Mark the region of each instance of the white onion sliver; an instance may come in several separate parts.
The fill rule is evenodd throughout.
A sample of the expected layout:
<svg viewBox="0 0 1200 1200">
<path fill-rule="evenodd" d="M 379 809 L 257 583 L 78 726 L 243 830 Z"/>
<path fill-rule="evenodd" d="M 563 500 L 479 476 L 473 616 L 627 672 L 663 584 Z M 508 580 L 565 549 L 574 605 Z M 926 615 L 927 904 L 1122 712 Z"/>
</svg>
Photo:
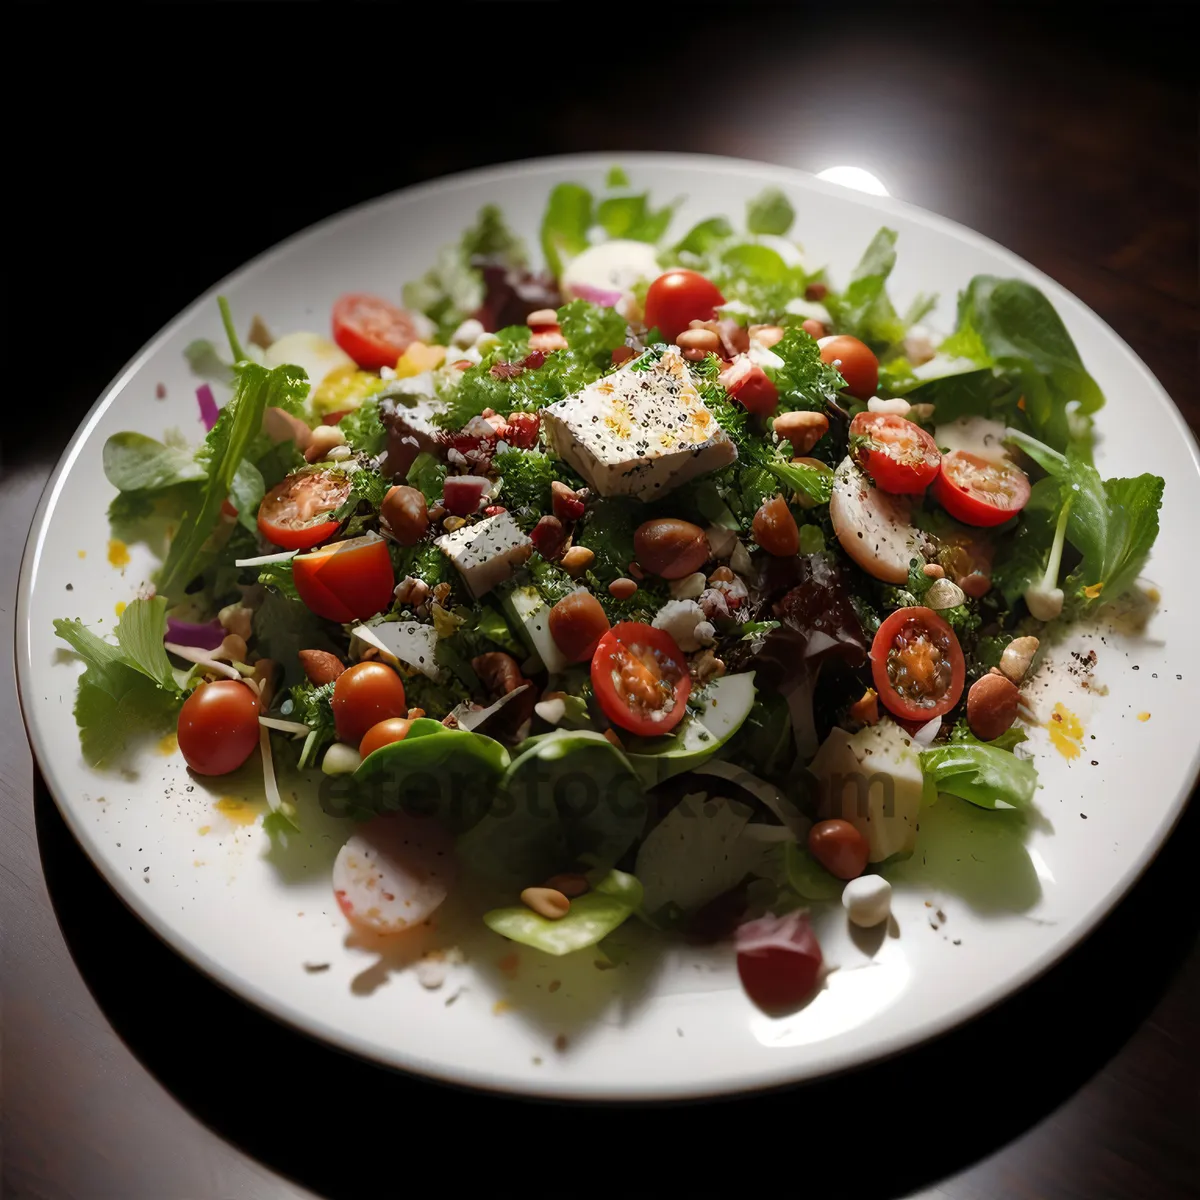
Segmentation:
<svg viewBox="0 0 1200 1200">
<path fill-rule="evenodd" d="M 306 735 L 311 732 L 311 728 L 303 723 L 278 718 L 259 716 L 259 723 L 268 728 L 297 735 Z"/>
<path fill-rule="evenodd" d="M 795 807 L 779 789 L 745 769 L 720 759 L 712 759 L 693 769 L 694 774 L 710 775 L 733 782 L 760 800 L 782 823 L 792 837 L 800 839 L 806 838 L 810 822 Z"/>
<path fill-rule="evenodd" d="M 378 636 L 374 634 L 369 626 L 360 624 L 351 629 L 351 638 L 358 638 L 385 655 L 392 661 L 398 661 L 395 655 Z"/>
<path fill-rule="evenodd" d="M 278 553 L 235 560 L 235 566 L 239 568 L 265 565 L 290 561 L 299 551 L 292 550 Z"/>
<path fill-rule="evenodd" d="M 930 746 L 933 742 L 941 728 L 942 719 L 939 715 L 920 727 L 913 736 L 913 741 L 917 744 L 924 747 Z"/>
<path fill-rule="evenodd" d="M 278 789 L 273 763 L 269 729 L 264 726 L 260 726 L 260 747 L 262 763 L 264 774 L 264 789 L 270 810 L 275 813 L 283 807 L 282 798 Z"/>
<path fill-rule="evenodd" d="M 179 657 L 238 681 L 242 681 L 242 675 L 235 667 L 218 661 L 209 657 L 208 653 L 198 648 L 180 645 L 175 643 L 164 642 L 163 646 L 166 651 Z"/>
</svg>

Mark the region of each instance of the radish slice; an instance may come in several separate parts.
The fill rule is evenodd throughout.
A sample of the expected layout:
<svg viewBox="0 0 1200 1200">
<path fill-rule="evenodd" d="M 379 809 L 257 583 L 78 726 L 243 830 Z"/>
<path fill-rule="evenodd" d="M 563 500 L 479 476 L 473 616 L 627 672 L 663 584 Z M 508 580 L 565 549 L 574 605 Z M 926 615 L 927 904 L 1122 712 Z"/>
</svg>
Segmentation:
<svg viewBox="0 0 1200 1200">
<path fill-rule="evenodd" d="M 562 273 L 561 286 L 564 296 L 584 298 L 607 306 L 613 306 L 641 280 L 657 278 L 662 272 L 655 247 L 648 243 L 624 239 L 615 239 L 590 247 L 571 261 Z"/>
<path fill-rule="evenodd" d="M 443 483 L 443 505 L 453 515 L 464 517 L 475 512 L 483 498 L 490 490 L 491 482 L 485 477 L 473 475 L 447 476 Z"/>
<path fill-rule="evenodd" d="M 873 486 L 867 476 L 847 456 L 836 470 L 830 504 L 830 515 L 834 531 L 845 551 L 857 564 L 874 577 L 894 585 L 907 582 L 910 560 L 920 557 L 924 535 L 910 524 L 910 504 L 905 498 L 888 494 Z"/>
<path fill-rule="evenodd" d="M 397 934 L 426 920 L 446 898 L 455 874 L 451 837 L 433 820 L 402 813 L 373 819 L 358 829 L 340 850 L 333 868 L 333 889 L 340 908 L 352 925 L 363 931 L 381 935 Z"/>
</svg>

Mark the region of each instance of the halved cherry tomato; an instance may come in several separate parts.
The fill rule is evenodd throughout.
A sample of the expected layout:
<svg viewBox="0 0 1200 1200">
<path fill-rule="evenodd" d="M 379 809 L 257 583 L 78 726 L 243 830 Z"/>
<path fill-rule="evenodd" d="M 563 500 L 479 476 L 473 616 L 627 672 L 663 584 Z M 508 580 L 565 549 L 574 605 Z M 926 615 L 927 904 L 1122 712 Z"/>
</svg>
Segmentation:
<svg viewBox="0 0 1200 1200">
<path fill-rule="evenodd" d="M 260 743 L 259 704 L 256 695 L 247 685 L 233 680 L 223 680 L 199 685 L 189 696 L 180 710 L 177 725 L 178 744 L 190 769 L 197 774 L 213 776 L 226 774 L 240 768 Z"/>
<path fill-rule="evenodd" d="M 942 470 L 934 485 L 933 495 L 950 515 L 965 524 L 981 527 L 990 527 L 1004 523 L 1023 509 L 1030 497 L 1031 487 L 1027 476 L 1017 465 L 1009 462 L 985 459 L 966 451 L 959 450 L 946 455 L 942 461 Z"/>
<path fill-rule="evenodd" d="M 675 269 L 662 274 L 652 282 L 648 290 L 644 307 L 644 319 L 647 326 L 657 327 L 666 341 L 673 343 L 680 333 L 687 329 L 691 320 L 710 320 L 714 318 L 716 307 L 724 303 L 724 297 L 716 285 L 699 273 L 685 269 Z"/>
<path fill-rule="evenodd" d="M 881 625 L 874 638 L 870 654 L 874 683 L 880 699 L 892 714 L 902 719 L 928 721 L 947 712 L 957 704 L 963 692 L 965 680 L 965 659 L 955 633 L 942 617 L 928 607 L 912 606 L 896 610 Z"/>
<path fill-rule="evenodd" d="M 822 361 L 837 367 L 846 382 L 846 390 L 857 399 L 866 400 L 875 394 L 878 383 L 878 360 L 868 346 L 858 339 L 847 335 L 832 335 L 818 340 Z"/>
<path fill-rule="evenodd" d="M 912 421 L 898 415 L 864 412 L 854 417 L 849 428 L 851 454 L 881 490 L 894 494 L 918 494 L 929 486 L 937 475 L 941 461 L 941 454 L 932 436 Z"/>
<path fill-rule="evenodd" d="M 259 531 L 266 540 L 285 549 L 307 550 L 334 535 L 341 522 L 328 519 L 328 514 L 343 504 L 351 495 L 351 482 L 349 476 L 341 472 L 315 469 L 294 472 L 265 494 L 259 508 L 257 519 Z"/>
<path fill-rule="evenodd" d="M 392 717 L 378 722 L 369 729 L 363 737 L 359 746 L 359 753 L 363 760 L 376 750 L 405 738 L 413 722 L 403 717 Z"/>
<path fill-rule="evenodd" d="M 639 622 L 624 622 L 613 627 L 600 640 L 591 661 L 591 681 L 601 708 L 610 721 L 639 736 L 652 736 L 668 732 L 682 720 L 691 688 L 691 681 L 685 656 L 669 633 Z"/>
<path fill-rule="evenodd" d="M 331 701 L 337 736 L 342 741 L 362 745 L 368 733 L 381 723 L 401 716 L 408 711 L 403 683 L 396 671 L 382 662 L 369 661 L 354 665 L 337 677 Z"/>
<path fill-rule="evenodd" d="M 392 564 L 386 541 L 376 535 L 365 536 L 331 544 L 311 553 L 298 555 L 292 561 L 292 578 L 301 599 L 315 615 L 341 623 L 367 619 L 390 606 L 395 582 Z"/>
<path fill-rule="evenodd" d="M 411 315 L 385 299 L 367 294 L 348 294 L 339 298 L 333 307 L 332 322 L 334 340 L 363 370 L 376 371 L 385 366 L 394 368 L 409 345 L 418 339 L 418 329 Z"/>
</svg>

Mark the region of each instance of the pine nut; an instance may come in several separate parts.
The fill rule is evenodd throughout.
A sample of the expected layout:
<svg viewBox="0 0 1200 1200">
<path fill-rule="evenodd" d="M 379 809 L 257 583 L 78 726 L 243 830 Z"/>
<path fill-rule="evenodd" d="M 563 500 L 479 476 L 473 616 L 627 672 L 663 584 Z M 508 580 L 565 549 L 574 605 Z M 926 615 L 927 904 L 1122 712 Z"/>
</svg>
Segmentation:
<svg viewBox="0 0 1200 1200">
<path fill-rule="evenodd" d="M 795 455 L 805 455 L 829 430 L 829 419 L 822 413 L 803 411 L 795 411 L 782 414 L 774 419 L 773 428 L 779 439 L 789 441 Z"/>
<path fill-rule="evenodd" d="M 721 345 L 719 336 L 713 331 L 706 329 L 688 329 L 680 333 L 676 339 L 676 345 L 685 350 L 700 351 L 706 353 L 714 353 L 720 351 Z"/>
<path fill-rule="evenodd" d="M 531 312 L 527 317 L 525 323 L 531 329 L 536 327 L 543 326 L 558 325 L 557 311 L 548 308 Z"/>
<path fill-rule="evenodd" d="M 577 898 L 590 890 L 590 886 L 586 878 L 582 874 L 568 873 L 555 875 L 546 881 L 545 887 L 559 892 L 570 899 Z"/>
<path fill-rule="evenodd" d="M 925 576 L 935 580 L 944 578 L 945 573 L 943 567 L 936 563 L 928 563 L 923 568 L 923 573 Z"/>
<path fill-rule="evenodd" d="M 802 322 L 801 329 L 812 337 L 816 339 L 826 336 L 826 330 L 824 325 L 819 321 L 813 318 L 808 318 Z"/>
<path fill-rule="evenodd" d="M 638 589 L 637 581 L 627 577 L 621 577 L 611 582 L 608 589 L 611 596 L 619 600 L 628 599 L 634 595 Z"/>
<path fill-rule="evenodd" d="M 570 899 L 560 891 L 549 887 L 530 887 L 523 890 L 520 895 L 521 901 L 534 912 L 550 920 L 557 920 L 566 916 L 570 909 Z"/>
<path fill-rule="evenodd" d="M 723 582 L 733 582 L 735 576 L 732 570 L 727 566 L 724 565 L 717 568 L 709 575 L 708 580 L 710 583 Z"/>
</svg>

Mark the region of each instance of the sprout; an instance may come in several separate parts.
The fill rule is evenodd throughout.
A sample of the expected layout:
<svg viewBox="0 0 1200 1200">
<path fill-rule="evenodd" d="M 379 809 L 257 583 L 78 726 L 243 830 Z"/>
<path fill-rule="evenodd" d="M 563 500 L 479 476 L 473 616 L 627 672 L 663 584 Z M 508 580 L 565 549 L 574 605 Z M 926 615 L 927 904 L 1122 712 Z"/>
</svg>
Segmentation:
<svg viewBox="0 0 1200 1200">
<path fill-rule="evenodd" d="M 1026 589 L 1024 598 L 1031 614 L 1038 620 L 1049 621 L 1061 616 L 1064 600 L 1064 593 L 1057 583 L 1072 497 L 1068 496 L 1059 514 L 1053 543 L 1042 580 Z"/>
</svg>

